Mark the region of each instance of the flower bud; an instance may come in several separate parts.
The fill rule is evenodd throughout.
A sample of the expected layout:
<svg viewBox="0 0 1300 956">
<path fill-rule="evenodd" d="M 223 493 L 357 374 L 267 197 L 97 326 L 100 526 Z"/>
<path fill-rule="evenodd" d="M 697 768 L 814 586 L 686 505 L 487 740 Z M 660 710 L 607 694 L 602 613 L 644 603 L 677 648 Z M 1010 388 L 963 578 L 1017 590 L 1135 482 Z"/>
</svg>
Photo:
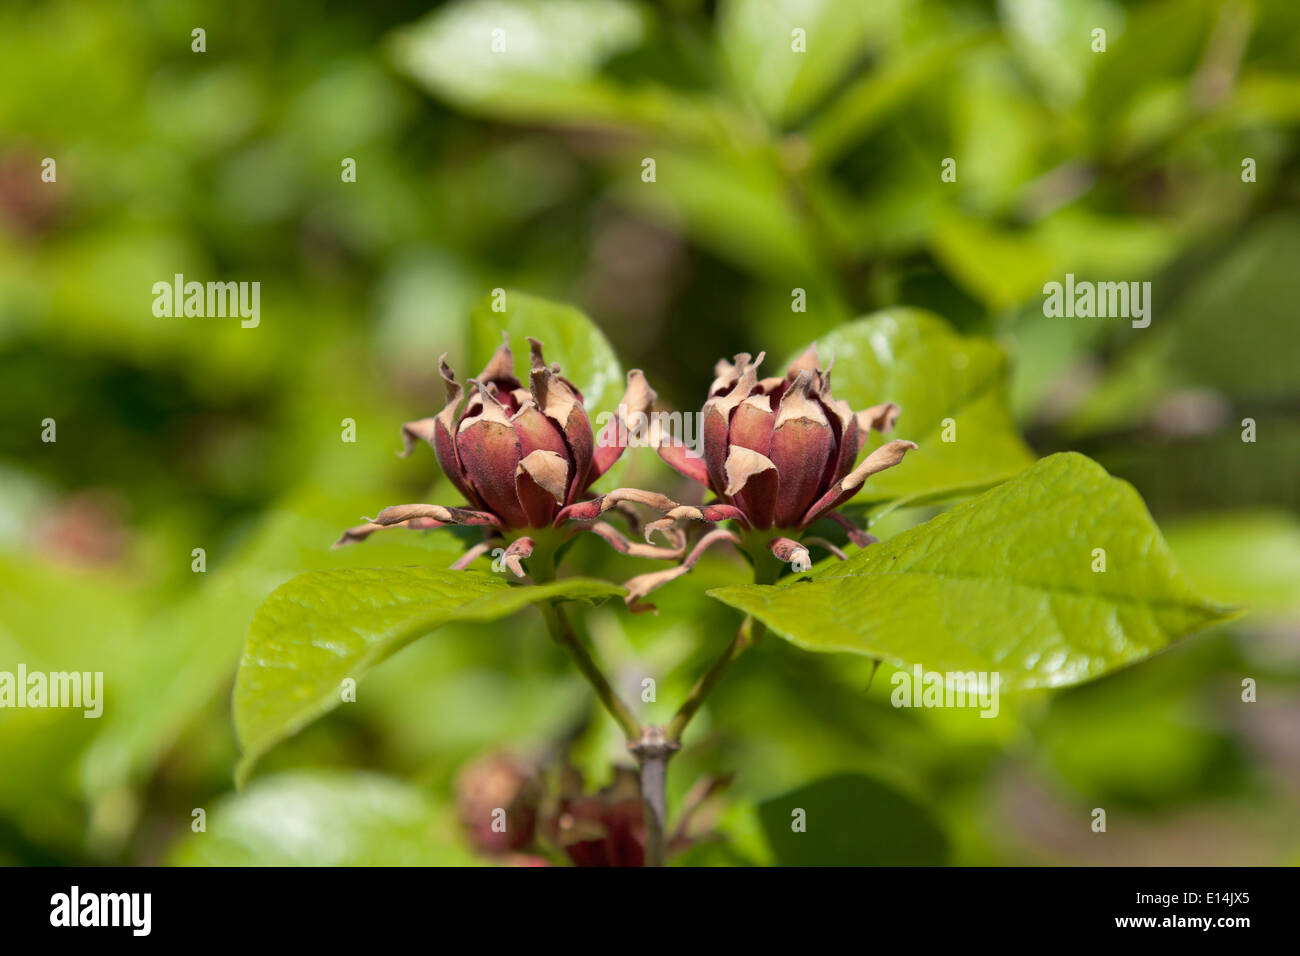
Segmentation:
<svg viewBox="0 0 1300 956">
<path fill-rule="evenodd" d="M 530 339 L 531 367 L 527 389 L 514 376 L 512 354 L 507 343 L 501 346 L 478 377 L 470 381 L 471 390 L 468 396 L 445 361 L 439 361 L 448 403 L 437 417 L 407 424 L 403 428 L 408 453 L 416 440 L 423 439 L 432 445 L 442 469 L 475 509 L 491 514 L 503 528 L 536 528 L 551 525 L 562 507 L 575 503 L 622 452 L 621 444 L 603 444 L 597 449 L 582 393 L 560 373 L 558 365 L 546 365 L 540 341 Z M 656 398 L 639 371 L 632 371 L 623 404 L 631 409 L 645 411 Z"/>
<path fill-rule="evenodd" d="M 643 866 L 645 857 L 644 813 L 638 772 L 629 768 L 615 768 L 614 782 L 592 795 L 584 794 L 580 776 L 572 769 L 566 770 L 558 807 L 547 823 L 547 831 L 551 840 L 559 845 L 575 866 Z"/>
<path fill-rule="evenodd" d="M 899 462 L 907 450 L 917 447 L 910 441 L 892 441 L 873 452 L 856 469 L 854 465 L 868 428 L 884 431 L 892 426 L 899 410 L 892 402 L 854 414 L 846 402 L 833 398 L 828 371 L 820 369 L 815 350 L 811 348 L 792 365 L 785 377 L 758 378 L 758 368 L 764 356 L 737 355 L 734 362 L 720 361 L 702 413 L 703 461 L 689 458 L 681 449 L 661 447 L 662 456 L 685 475 L 704 481 L 723 503 L 737 507 L 750 527 L 802 529 L 850 498 L 869 475 Z"/>
<path fill-rule="evenodd" d="M 534 837 L 542 788 L 536 771 L 523 761 L 510 755 L 497 753 L 486 756 L 466 766 L 458 775 L 455 786 L 459 817 L 474 847 L 485 854 L 496 856 L 517 852 L 532 843 Z"/>
</svg>

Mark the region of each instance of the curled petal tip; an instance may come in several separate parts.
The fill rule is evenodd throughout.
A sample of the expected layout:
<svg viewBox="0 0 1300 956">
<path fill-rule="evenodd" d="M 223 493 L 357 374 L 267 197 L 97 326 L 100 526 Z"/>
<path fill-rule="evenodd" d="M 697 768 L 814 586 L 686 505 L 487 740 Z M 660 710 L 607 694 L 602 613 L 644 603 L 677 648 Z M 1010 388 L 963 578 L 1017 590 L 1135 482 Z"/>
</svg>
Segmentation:
<svg viewBox="0 0 1300 956">
<path fill-rule="evenodd" d="M 803 545 L 789 538 L 777 537 L 770 540 L 769 547 L 773 554 L 781 561 L 790 564 L 792 570 L 798 573 L 803 573 L 811 569 L 811 561 L 808 549 Z"/>
<path fill-rule="evenodd" d="M 873 429 L 882 433 L 892 430 L 900 415 L 902 409 L 892 401 L 857 412 L 855 416 L 859 430 L 864 433 Z"/>
<path fill-rule="evenodd" d="M 788 370 L 788 376 L 792 378 L 802 371 L 815 372 L 819 367 L 819 360 L 815 341 L 792 363 Z"/>
<path fill-rule="evenodd" d="M 514 381 L 514 361 L 512 352 L 509 346 L 508 334 L 503 330 L 503 342 L 494 353 L 477 378 L 485 382 L 497 380 Z"/>
<path fill-rule="evenodd" d="M 527 338 L 530 348 L 530 369 L 547 368 L 543 353 L 543 343 L 531 336 Z"/>
<path fill-rule="evenodd" d="M 650 410 L 658 399 L 657 393 L 650 385 L 643 372 L 639 369 L 631 369 L 627 374 L 627 385 L 624 396 L 623 403 L 629 412 L 645 412 Z"/>
</svg>

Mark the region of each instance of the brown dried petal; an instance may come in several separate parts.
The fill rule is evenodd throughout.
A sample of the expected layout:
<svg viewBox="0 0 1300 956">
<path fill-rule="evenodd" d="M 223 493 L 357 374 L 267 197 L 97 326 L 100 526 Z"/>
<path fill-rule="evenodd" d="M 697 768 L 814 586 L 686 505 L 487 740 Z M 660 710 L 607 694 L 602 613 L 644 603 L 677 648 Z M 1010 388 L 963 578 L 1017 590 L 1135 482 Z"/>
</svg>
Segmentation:
<svg viewBox="0 0 1300 956">
<path fill-rule="evenodd" d="M 652 409 L 658 397 L 639 368 L 627 372 L 627 385 L 614 419 L 610 421 L 602 432 L 594 450 L 591 470 L 587 477 L 583 490 L 608 470 L 624 451 L 631 431 L 629 421 L 633 416 L 647 415 Z"/>
<path fill-rule="evenodd" d="M 892 401 L 860 411 L 855 414 L 860 429 L 864 433 L 871 429 L 881 432 L 890 431 L 894 426 L 902 409 Z"/>
</svg>

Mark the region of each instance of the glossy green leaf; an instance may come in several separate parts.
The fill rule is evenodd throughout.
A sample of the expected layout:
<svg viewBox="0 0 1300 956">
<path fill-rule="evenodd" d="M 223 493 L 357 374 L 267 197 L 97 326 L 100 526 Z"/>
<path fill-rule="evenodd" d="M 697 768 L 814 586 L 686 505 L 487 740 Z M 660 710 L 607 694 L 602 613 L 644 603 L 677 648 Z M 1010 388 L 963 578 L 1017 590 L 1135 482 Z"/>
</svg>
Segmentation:
<svg viewBox="0 0 1300 956">
<path fill-rule="evenodd" d="M 947 840 L 930 811 L 910 797 L 888 785 L 863 775 L 845 774 L 820 780 L 759 804 L 758 816 L 778 866 L 873 866 L 942 865 L 947 857 Z"/>
<path fill-rule="evenodd" d="M 936 672 L 997 672 L 1002 689 L 1064 686 L 1090 679 L 1153 654 L 1185 635 L 1228 616 L 1228 611 L 1201 598 L 1182 574 L 1135 490 L 1083 456 L 1066 453 L 1050 456 L 1016 478 L 891 539 L 787 584 L 734 586 L 710 590 L 710 595 L 763 621 L 772 630 L 808 651 L 859 653 L 880 658 L 900 667 L 919 665 Z M 1103 551 L 1105 571 L 1095 570 Z"/>
<path fill-rule="evenodd" d="M 461 844 L 452 816 L 430 802 L 422 793 L 396 780 L 374 774 L 340 773 L 296 773 L 271 776 L 254 783 L 246 792 L 225 797 L 211 809 L 202 832 L 191 832 L 173 853 L 172 864 L 191 866 L 463 866 L 482 862 Z"/>
<path fill-rule="evenodd" d="M 903 498 L 938 497 L 984 487 L 1015 474 L 1034 460 L 1015 429 L 1008 406 L 1006 357 L 992 342 L 960 336 L 938 317 L 913 309 L 891 309 L 845 325 L 816 342 L 823 365 L 834 358 L 832 381 L 835 398 L 846 400 L 855 410 L 893 400 L 903 408 L 894 432 L 885 438 L 913 439 L 920 447 L 909 453 L 902 464 L 872 477 L 855 500 L 865 502 Z M 873 432 L 872 448 L 886 439 Z"/>
<path fill-rule="evenodd" d="M 527 336 L 542 341 L 547 362 L 560 365 L 563 374 L 579 388 L 593 425 L 600 411 L 614 411 L 626 385 L 618 359 L 602 331 L 580 309 L 512 290 L 503 290 L 501 300 L 491 294 L 473 308 L 470 318 L 471 367 L 460 376 L 462 380 L 478 373 L 502 342 L 502 332 L 508 333 L 515 360 L 516 376 L 524 383 L 528 382 L 529 354 Z M 502 312 L 493 308 L 497 302 L 505 303 Z"/>
<path fill-rule="evenodd" d="M 254 763 L 272 746 L 336 707 L 342 701 L 341 682 L 348 678 L 356 679 L 415 639 L 451 621 L 488 622 L 504 618 L 529 605 L 550 600 L 598 600 L 623 593 L 621 586 L 576 577 L 536 586 L 512 585 L 501 575 L 420 567 L 322 570 L 300 574 L 273 592 L 254 615 L 239 665 L 234 692 L 234 724 L 244 752 L 236 777 L 245 780 Z"/>
</svg>

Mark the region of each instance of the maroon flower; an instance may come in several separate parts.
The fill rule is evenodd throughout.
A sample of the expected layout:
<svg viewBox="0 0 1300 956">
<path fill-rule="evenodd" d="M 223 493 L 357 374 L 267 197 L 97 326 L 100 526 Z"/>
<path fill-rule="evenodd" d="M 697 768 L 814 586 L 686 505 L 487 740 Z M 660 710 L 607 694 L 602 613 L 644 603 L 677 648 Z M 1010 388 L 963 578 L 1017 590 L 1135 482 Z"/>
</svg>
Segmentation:
<svg viewBox="0 0 1300 956">
<path fill-rule="evenodd" d="M 634 769 L 618 767 L 612 783 L 593 794 L 584 794 L 581 776 L 571 768 L 566 768 L 562 776 L 562 787 L 557 806 L 546 822 L 548 838 L 563 850 L 575 866 L 586 867 L 643 866 L 645 856 L 645 828 L 639 775 Z"/>
<path fill-rule="evenodd" d="M 899 463 L 915 443 L 904 440 L 889 441 L 855 464 L 868 430 L 890 430 L 899 414 L 898 405 L 887 403 L 856 412 L 831 394 L 829 369 L 821 369 L 814 346 L 795 362 L 784 377 L 758 378 L 758 368 L 764 356 L 736 355 L 734 363 L 721 360 L 701 414 L 702 458 L 683 444 L 659 440 L 659 454 L 683 475 L 704 484 L 717 498 L 702 507 L 677 506 L 666 511 L 664 518 L 647 526 L 650 532 L 671 527 L 679 520 L 735 521 L 745 533 L 775 532 L 764 536 L 772 553 L 799 572 L 811 566 L 806 545 L 800 541 L 809 525 L 824 517 L 843 525 L 853 542 L 862 547 L 875 540 L 834 511 L 856 494 L 869 476 Z M 705 534 L 679 567 L 631 579 L 629 604 L 638 610 L 637 598 L 689 570 L 706 547 L 723 540 L 741 544 L 738 534 L 717 528 Z M 842 558 L 844 552 L 822 538 L 805 538 Z"/>
<path fill-rule="evenodd" d="M 416 503 L 392 506 L 343 534 L 335 547 L 363 540 L 375 531 L 395 527 L 423 529 L 455 525 L 483 526 L 488 539 L 472 549 L 452 567 L 462 568 L 490 549 L 502 535 L 523 530 L 558 527 L 570 519 L 596 522 L 588 527 L 623 552 L 653 557 L 680 557 L 680 552 L 631 542 L 609 524 L 595 519 L 622 501 L 659 498 L 633 489 L 621 489 L 594 500 L 588 488 L 620 458 L 631 432 L 626 419 L 648 412 L 657 397 L 639 370 L 630 371 L 620 414 L 596 440 L 581 392 L 560 373 L 559 365 L 546 365 L 540 342 L 530 338 L 531 367 L 527 389 L 514 375 L 513 357 L 507 342 L 502 344 L 477 378 L 469 380 L 469 398 L 443 357 L 439 365 L 448 403 L 437 416 L 403 424 L 404 458 L 421 439 L 431 445 L 444 472 L 468 502 L 469 508 Z M 522 578 L 520 559 L 530 556 L 535 543 L 530 536 L 514 536 L 504 552 L 504 564 Z"/>
</svg>

